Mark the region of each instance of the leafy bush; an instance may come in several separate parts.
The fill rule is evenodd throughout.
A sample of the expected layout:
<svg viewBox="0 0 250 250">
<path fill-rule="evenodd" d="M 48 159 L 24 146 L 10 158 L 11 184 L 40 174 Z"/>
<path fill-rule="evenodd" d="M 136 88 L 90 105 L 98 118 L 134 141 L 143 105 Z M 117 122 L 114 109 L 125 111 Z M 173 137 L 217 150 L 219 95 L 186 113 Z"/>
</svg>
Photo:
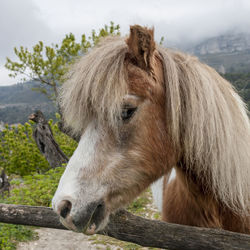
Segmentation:
<svg viewBox="0 0 250 250">
<path fill-rule="evenodd" d="M 53 123 L 53 121 L 52 120 L 48 120 L 50 121 L 48 122 L 51 127 L 54 137 L 55 140 L 59 145 L 62 151 L 70 158 L 75 150 L 77 146 L 77 142 L 75 141 L 70 137 L 60 131 L 58 126 L 58 122 Z M 56 114 L 57 119 L 61 119 L 60 118 L 59 114 Z"/>
<path fill-rule="evenodd" d="M 39 174 L 37 173 L 32 176 L 25 176 L 22 178 L 16 178 L 11 181 L 11 186 L 14 187 L 10 192 L 10 196 L 0 201 L 1 202 L 12 204 L 19 204 L 41 206 L 50 206 L 52 198 L 55 192 L 60 178 L 65 168 L 61 166 L 61 168 L 52 169 L 43 174 Z M 22 241 L 26 241 L 34 239 L 36 237 L 36 233 L 32 229 L 32 227 L 25 226 L 0 223 L 0 249 L 11 250 L 16 249 L 17 242 Z"/>
<path fill-rule="evenodd" d="M 31 174 L 34 172 L 38 172 L 45 171 L 49 169 L 49 165 L 46 160 L 42 156 L 39 151 L 32 136 L 33 132 L 33 128 L 31 124 L 25 122 L 25 125 L 11 126 L 6 125 L 1 135 L 0 140 L 0 155 L 2 167 L 5 169 L 8 174 L 13 174 L 24 175 Z"/>
<path fill-rule="evenodd" d="M 35 174 L 32 176 L 25 176 L 21 179 L 13 179 L 11 182 L 11 186 L 14 186 L 10 193 L 10 197 L 5 200 L 5 203 L 14 204 L 18 204 L 38 206 L 50 206 L 52 198 L 56 190 L 59 181 L 61 176 L 64 171 L 65 167 L 60 167 L 58 168 L 52 169 L 43 174 Z"/>
<path fill-rule="evenodd" d="M 29 227 L 27 227 L 20 225 L 16 225 L 0 223 L 0 249 L 7 250 L 11 250 L 16 249 L 16 243 L 19 241 L 26 241 L 34 239 L 36 236 L 36 235 L 33 230 Z"/>
<path fill-rule="evenodd" d="M 16 126 L 9 126 L 7 125 L 0 135 L 0 156 L 1 166 L 5 169 L 8 174 L 14 174 L 22 176 L 28 175 L 32 175 L 34 173 L 43 173 L 51 168 L 46 160 L 40 152 L 36 145 L 32 135 L 35 127 L 33 122 L 31 121 L 23 125 L 19 124 Z M 72 155 L 77 145 L 77 143 L 58 129 L 58 124 L 50 120 L 49 123 L 52 129 L 55 139 L 58 143 L 61 148 L 68 157 Z"/>
<path fill-rule="evenodd" d="M 51 168 L 46 160 L 39 151 L 33 137 L 33 132 L 35 128 L 35 124 L 31 121 L 23 125 L 13 126 L 6 125 L 5 129 L 0 135 L 0 158 L 1 166 L 5 169 L 8 174 L 17 175 L 11 182 L 12 190 L 11 188 L 10 197 L 0 201 L 2 202 L 12 204 L 37 205 L 42 206 L 51 206 L 51 200 L 56 190 L 60 178 L 64 170 L 64 167 L 53 169 L 49 169 Z M 0 249 L 11 250 L 16 248 L 17 242 L 30 240 L 35 238 L 36 234 L 31 227 L 7 224 L 0 223 Z M 68 157 L 72 155 L 77 145 L 77 143 L 59 130 L 58 125 L 51 120 L 49 122 L 52 129 L 55 139 L 59 144 L 61 148 Z"/>
</svg>

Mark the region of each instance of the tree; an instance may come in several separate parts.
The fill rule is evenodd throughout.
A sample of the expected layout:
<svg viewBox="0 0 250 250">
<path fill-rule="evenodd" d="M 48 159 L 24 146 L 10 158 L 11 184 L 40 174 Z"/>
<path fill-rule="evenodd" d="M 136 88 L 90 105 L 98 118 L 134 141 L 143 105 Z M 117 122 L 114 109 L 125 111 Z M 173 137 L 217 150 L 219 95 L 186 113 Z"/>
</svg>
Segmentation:
<svg viewBox="0 0 250 250">
<path fill-rule="evenodd" d="M 111 22 L 109 26 L 106 25 L 97 32 L 92 29 L 92 34 L 87 38 L 84 33 L 81 37 L 81 41 L 77 42 L 74 35 L 71 33 L 65 36 L 60 45 L 56 44 L 52 44 L 51 46 L 45 46 L 43 42 L 39 41 L 31 50 L 22 46 L 18 50 L 15 46 L 14 51 L 19 61 L 13 61 L 8 57 L 5 67 L 12 72 L 8 75 L 11 77 L 23 76 L 22 81 L 31 80 L 35 80 L 41 82 L 41 87 L 33 89 L 47 95 L 50 99 L 55 100 L 58 95 L 58 87 L 64 82 L 66 73 L 70 64 L 71 64 L 81 55 L 85 53 L 99 42 L 100 38 L 110 35 L 120 35 L 120 26 Z"/>
</svg>

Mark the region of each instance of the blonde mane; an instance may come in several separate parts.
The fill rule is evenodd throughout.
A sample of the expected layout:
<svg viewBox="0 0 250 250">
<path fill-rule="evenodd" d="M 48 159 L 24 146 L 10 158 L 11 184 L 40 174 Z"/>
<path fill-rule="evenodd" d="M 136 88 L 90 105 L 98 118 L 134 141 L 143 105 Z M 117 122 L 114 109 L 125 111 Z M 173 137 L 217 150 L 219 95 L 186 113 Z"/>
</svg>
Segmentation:
<svg viewBox="0 0 250 250">
<path fill-rule="evenodd" d="M 213 193 L 217 199 L 238 213 L 249 213 L 250 189 L 250 125 L 245 105 L 229 83 L 225 80 L 212 68 L 200 62 L 197 58 L 181 53 L 158 48 L 164 59 L 167 104 L 169 121 L 172 138 L 177 147 L 182 149 L 181 153 L 187 167 L 196 173 L 199 178 L 210 184 Z"/>
<path fill-rule="evenodd" d="M 86 55 L 80 58 L 72 67 L 67 77 L 68 79 L 63 85 L 60 92 L 59 103 L 63 113 L 65 122 L 72 130 L 76 134 L 83 132 L 85 128 L 94 117 L 101 123 L 107 120 L 113 128 L 117 127 L 117 121 L 121 108 L 123 98 L 128 92 L 126 76 L 126 68 L 124 64 L 125 56 L 127 49 L 124 39 L 117 37 L 108 37 Z"/>
<path fill-rule="evenodd" d="M 216 71 L 200 62 L 194 57 L 178 52 L 157 47 L 163 59 L 166 90 L 166 99 L 167 125 L 175 147 L 179 149 L 187 168 L 195 172 L 202 182 L 208 183 L 216 199 L 232 209 L 238 213 L 249 213 L 250 189 L 250 125 L 245 106 L 230 84 L 219 75 Z M 128 49 L 124 38 L 116 37 L 105 38 L 100 45 L 81 58 L 72 68 L 68 79 L 61 89 L 60 102 L 65 121 L 75 133 L 82 132 L 88 123 L 94 118 L 102 122 L 109 122 L 110 126 L 116 128 L 123 98 L 128 92 L 126 67 L 124 61 Z"/>
</svg>

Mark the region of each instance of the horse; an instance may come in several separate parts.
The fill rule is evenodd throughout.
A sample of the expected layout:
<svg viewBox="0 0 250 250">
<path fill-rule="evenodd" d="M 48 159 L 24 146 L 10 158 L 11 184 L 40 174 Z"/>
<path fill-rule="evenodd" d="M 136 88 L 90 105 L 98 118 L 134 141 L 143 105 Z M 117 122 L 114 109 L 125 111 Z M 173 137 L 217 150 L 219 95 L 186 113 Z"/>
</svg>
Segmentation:
<svg viewBox="0 0 250 250">
<path fill-rule="evenodd" d="M 62 176 L 52 202 L 52 207 L 60 216 L 62 222 L 68 229 L 89 234 L 93 234 L 105 228 L 109 220 L 110 215 L 126 205 L 152 184 L 153 188 L 153 197 L 157 198 L 162 214 L 162 219 L 167 222 L 202 227 L 217 228 L 249 234 L 250 230 L 249 206 L 250 196 L 250 124 L 248 114 L 244 103 L 231 85 L 213 69 L 199 61 L 196 57 L 158 45 L 154 39 L 154 29 L 135 25 L 130 27 L 130 33 L 127 37 L 111 36 L 104 39 L 94 48 L 74 63 L 60 91 L 59 103 L 63 116 L 64 124 L 70 128 L 73 134 L 81 136 L 78 146 L 70 159 Z M 176 176 L 169 178 L 174 169 Z"/>
</svg>

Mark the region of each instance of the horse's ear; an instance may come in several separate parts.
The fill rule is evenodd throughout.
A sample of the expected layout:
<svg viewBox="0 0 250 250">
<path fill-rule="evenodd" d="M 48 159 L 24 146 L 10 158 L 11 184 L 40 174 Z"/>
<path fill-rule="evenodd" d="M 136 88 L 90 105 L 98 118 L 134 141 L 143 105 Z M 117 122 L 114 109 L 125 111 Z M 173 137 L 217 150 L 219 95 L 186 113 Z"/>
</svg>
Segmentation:
<svg viewBox="0 0 250 250">
<path fill-rule="evenodd" d="M 146 71 L 151 71 L 152 67 L 152 63 L 153 53 L 155 49 L 154 34 L 154 29 L 149 29 L 145 27 L 142 27 L 138 25 L 133 25 L 135 26 L 130 26 L 130 35 L 126 42 L 128 46 L 129 50 L 129 54 L 134 63 L 139 67 Z"/>
</svg>

